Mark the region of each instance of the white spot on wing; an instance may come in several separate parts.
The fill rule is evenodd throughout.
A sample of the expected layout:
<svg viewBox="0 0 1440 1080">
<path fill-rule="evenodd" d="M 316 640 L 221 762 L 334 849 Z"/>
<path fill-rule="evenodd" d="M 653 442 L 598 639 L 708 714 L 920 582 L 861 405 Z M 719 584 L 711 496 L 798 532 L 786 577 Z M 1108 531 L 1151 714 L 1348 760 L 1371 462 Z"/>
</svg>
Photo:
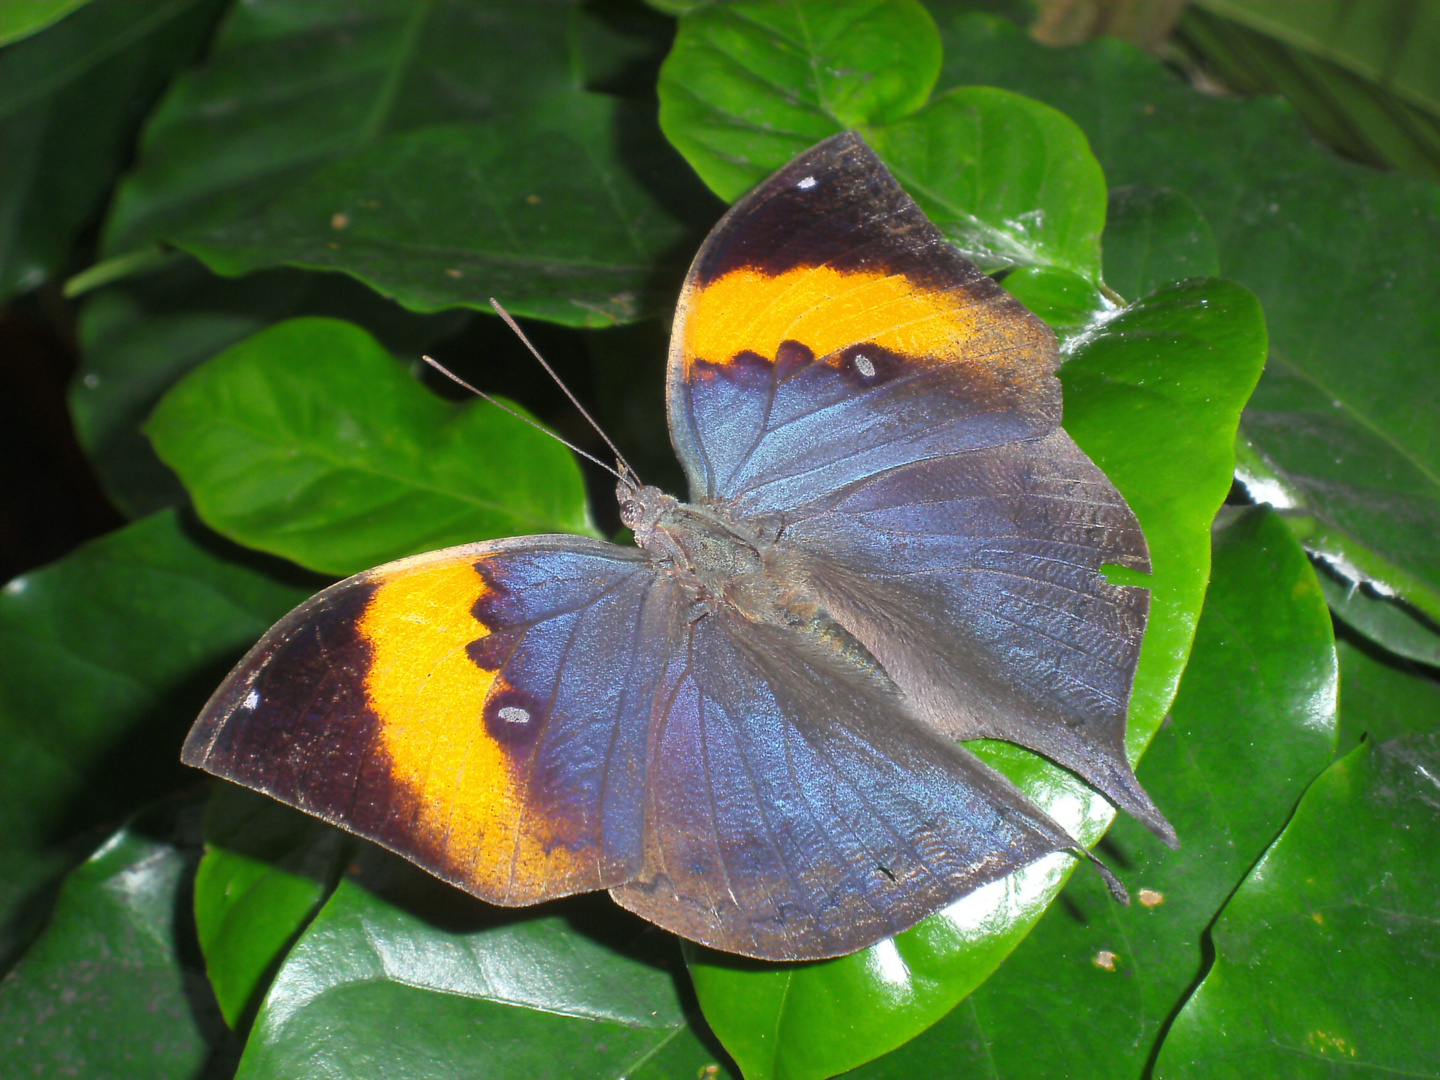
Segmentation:
<svg viewBox="0 0 1440 1080">
<path fill-rule="evenodd" d="M 531 715 L 526 709 L 516 706 L 506 706 L 497 711 L 500 718 L 510 724 L 524 724 L 530 721 Z"/>
<path fill-rule="evenodd" d="M 874 363 L 867 357 L 862 354 L 856 354 L 853 358 L 852 362 L 861 375 L 867 378 L 873 377 L 876 373 L 876 369 Z"/>
<path fill-rule="evenodd" d="M 253 688 L 249 690 L 240 707 L 248 711 L 252 711 L 257 708 L 261 700 L 261 697 L 258 691 Z"/>
<path fill-rule="evenodd" d="M 817 179 L 813 176 L 808 176 L 797 182 L 796 187 L 801 190 L 809 190 L 813 188 L 817 185 Z"/>
</svg>

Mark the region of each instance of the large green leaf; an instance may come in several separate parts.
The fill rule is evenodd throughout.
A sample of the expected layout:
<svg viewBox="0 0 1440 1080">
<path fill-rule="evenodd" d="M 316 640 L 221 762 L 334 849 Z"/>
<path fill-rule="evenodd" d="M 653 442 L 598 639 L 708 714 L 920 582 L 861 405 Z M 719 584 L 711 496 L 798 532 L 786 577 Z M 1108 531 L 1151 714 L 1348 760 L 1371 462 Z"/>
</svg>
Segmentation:
<svg viewBox="0 0 1440 1080">
<path fill-rule="evenodd" d="M 338 576 L 422 551 L 515 533 L 589 532 L 583 485 L 572 454 L 552 438 L 485 402 L 450 405 L 423 388 L 363 330 L 336 319 L 294 319 L 250 337 L 190 374 L 163 399 L 146 428 L 163 460 L 180 474 L 206 522 L 226 536 Z"/>
<path fill-rule="evenodd" d="M 1327 610 L 1306 555 L 1272 511 L 1249 511 L 1215 533 L 1213 576 L 1189 665 L 1169 719 L 1138 769 L 1141 780 L 1175 825 L 1183 846 L 1172 854 L 1135 823 L 1120 819 L 1107 836 L 1103 851 L 1132 881 L 1132 905 L 1117 907 L 1093 875 L 1079 874 L 1001 969 L 939 1024 L 903 1048 L 859 1072 L 867 1078 L 939 1075 L 1016 1080 L 1057 1075 L 1079 1080 L 1141 1080 L 1170 1018 L 1204 971 L 1203 935 L 1218 908 L 1278 833 L 1306 786 L 1331 760 L 1336 740 L 1337 666 Z"/>
<path fill-rule="evenodd" d="M 488 1077 L 601 1076 L 648 1078 L 719 1075 L 719 1058 L 688 1020 L 676 986 L 680 962 L 671 938 L 619 913 L 606 896 L 564 902 L 519 918 L 460 894 L 388 854 L 366 847 L 357 879 L 345 879 L 284 961 L 255 1024 L 237 1075 L 244 1080 L 306 1076 L 445 1078 L 482 1074 Z M 402 907 L 385 898 L 403 896 Z"/>
<path fill-rule="evenodd" d="M 47 29 L 0 52 L 0 226 L 0 299 L 34 288 L 64 268 L 77 234 L 94 220 L 128 158 L 139 121 L 173 72 L 194 57 L 218 13 L 221 0 L 94 0 Z M 59 17 L 68 5 L 7 2 L 0 11 L 0 37 L 21 36 L 39 20 Z"/>
<path fill-rule="evenodd" d="M 217 278 L 194 259 L 182 258 L 91 293 L 85 298 L 78 329 L 82 357 L 70 391 L 70 410 L 77 433 L 111 500 L 129 515 L 138 516 L 183 501 L 183 491 L 173 473 L 160 462 L 139 427 L 166 390 L 182 376 L 213 355 L 276 322 L 303 315 L 343 318 L 364 326 L 391 351 L 414 358 L 439 337 L 453 333 L 469 316 L 461 312 L 428 316 L 414 315 L 341 274 L 311 274 L 285 269 L 251 274 L 236 280 Z"/>
<path fill-rule="evenodd" d="M 1077 340 L 1064 369 L 1067 429 L 1125 493 L 1147 533 L 1154 567 L 1152 578 L 1135 577 L 1152 587 L 1151 615 L 1129 717 L 1128 750 L 1136 758 L 1161 724 L 1185 664 L 1208 579 L 1210 522 L 1230 487 L 1232 432 L 1264 358 L 1264 331 L 1258 307 L 1246 291 L 1222 282 L 1195 282 L 1162 291 L 1116 314 Z M 705 951 L 692 956 L 691 973 L 708 1020 L 748 1077 L 824 1077 L 854 1066 L 905 1042 L 937 1020 L 984 981 L 1033 925 L 1060 887 L 1071 860 L 1062 856 L 1043 861 L 971 896 L 899 937 L 850 956 L 817 965 L 743 964 Z M 1077 836 L 1092 843 L 1109 823 L 1114 811 L 1074 777 L 1018 748 L 994 743 L 976 747 Z"/>
<path fill-rule="evenodd" d="M 1436 777 L 1440 775 L 1440 737 L 1433 733 L 1364 744 L 1330 767 L 1305 795 L 1290 824 L 1226 906 L 1213 930 L 1215 960 L 1203 982 L 1175 1019 L 1155 1064 L 1156 1077 L 1346 1077 L 1358 1075 L 1435 1076 L 1440 1058 L 1440 981 L 1435 978 L 1435 958 L 1440 952 L 1440 829 L 1436 813 Z"/>
<path fill-rule="evenodd" d="M 918 0 L 844 0 L 838 3 L 742 3 L 698 5 L 682 17 L 674 46 L 662 69 L 659 86 L 662 128 L 714 191 L 731 202 L 810 145 L 845 128 L 880 124 L 906 115 L 925 104 L 940 68 L 940 42 L 932 20 Z"/>
<path fill-rule="evenodd" d="M 1033 101 L 990 88 L 970 87 L 927 100 L 941 56 L 934 23 L 916 0 L 793 0 L 780 4 L 745 0 L 696 8 L 682 18 L 675 45 L 660 74 L 661 122 L 666 134 L 717 193 L 732 200 L 817 140 L 847 128 L 859 128 L 926 212 L 967 255 L 987 269 L 1032 265 L 1057 266 L 1093 279 L 1099 275 L 1099 238 L 1104 219 L 1104 180 L 1079 131 L 1064 116 Z"/>
<path fill-rule="evenodd" d="M 178 749 L 185 730 L 226 669 L 274 620 L 314 590 L 315 582 L 273 576 L 203 529 L 167 513 L 143 520 L 80 549 L 58 563 L 12 580 L 0 594 L 0 788 L 5 794 L 0 803 L 0 917 L 5 921 L 0 956 L 7 954 L 33 927 L 34 911 L 20 906 L 63 856 L 70 838 L 119 817 L 191 777 L 178 763 Z"/>
<path fill-rule="evenodd" d="M 225 1047 L 227 1034 L 201 977 L 184 956 L 187 925 L 182 903 L 198 852 L 198 813 L 187 806 L 149 813 L 112 836 L 67 879 L 48 929 L 0 986 L 0 1056 L 6 1076 L 47 1077 L 70 1076 L 190 1080 Z"/>
<path fill-rule="evenodd" d="M 412 308 L 481 307 L 495 294 L 514 311 L 575 325 L 606 325 L 663 309 L 713 204 L 661 138 L 649 111 L 580 88 L 585 63 L 611 83 L 636 35 L 591 32 L 599 17 L 573 2 L 416 3 L 263 0 L 234 7 L 205 67 L 179 81 L 149 124 L 137 171 L 120 190 L 107 230 L 106 250 L 116 258 L 159 240 L 177 242 L 227 275 L 285 264 L 343 270 Z"/>
<path fill-rule="evenodd" d="M 1433 439 L 1435 403 L 1440 400 L 1440 307 L 1433 303 L 1433 282 L 1440 273 L 1440 188 L 1346 164 L 1316 147 L 1288 108 L 1274 100 L 1234 101 L 1205 95 L 1179 84 L 1157 62 L 1111 40 L 1065 50 L 1044 50 L 1008 24 L 936 3 L 946 54 L 940 87 L 983 83 L 1027 93 L 1066 112 L 1085 131 L 1111 185 L 1163 185 L 1189 196 L 1208 219 L 1221 253 L 1221 273 L 1251 287 L 1265 307 L 1270 334 L 1271 360 L 1244 419 L 1242 429 L 1326 527 L 1377 558 L 1350 558 L 1344 564 L 1436 617 L 1440 599 L 1440 441 Z"/>
</svg>

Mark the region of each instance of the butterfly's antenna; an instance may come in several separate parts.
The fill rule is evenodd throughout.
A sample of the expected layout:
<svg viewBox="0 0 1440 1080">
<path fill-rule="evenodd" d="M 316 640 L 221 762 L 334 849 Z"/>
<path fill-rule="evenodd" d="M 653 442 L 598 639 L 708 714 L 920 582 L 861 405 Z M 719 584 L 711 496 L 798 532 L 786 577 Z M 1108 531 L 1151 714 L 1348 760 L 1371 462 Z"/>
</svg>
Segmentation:
<svg viewBox="0 0 1440 1080">
<path fill-rule="evenodd" d="M 564 393 L 578 411 L 592 427 L 611 450 L 621 468 L 619 472 L 609 470 L 624 482 L 633 482 L 637 487 L 639 483 L 638 474 L 623 456 L 617 447 L 548 363 L 515 321 L 493 296 L 489 302 L 495 310 L 528 349 L 546 372 Z"/>
<path fill-rule="evenodd" d="M 589 460 L 616 477 L 624 483 L 632 483 L 627 474 L 632 472 L 621 458 L 622 469 L 626 472 L 618 471 L 602 460 L 561 437 L 530 418 L 470 384 L 429 356 L 425 355 L 421 358 L 433 368 L 441 373 L 463 388 L 561 443 L 575 453 Z"/>
</svg>

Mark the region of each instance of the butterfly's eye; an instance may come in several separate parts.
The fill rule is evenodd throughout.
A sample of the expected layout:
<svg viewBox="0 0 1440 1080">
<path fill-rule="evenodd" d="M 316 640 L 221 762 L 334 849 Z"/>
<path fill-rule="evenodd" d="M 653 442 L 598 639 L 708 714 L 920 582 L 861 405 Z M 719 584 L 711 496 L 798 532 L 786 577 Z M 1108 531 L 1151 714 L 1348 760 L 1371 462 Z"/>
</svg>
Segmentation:
<svg viewBox="0 0 1440 1080">
<path fill-rule="evenodd" d="M 625 527 L 633 531 L 639 525 L 643 515 L 643 509 L 639 503 L 633 500 L 622 500 L 619 505 L 620 520 Z"/>
</svg>

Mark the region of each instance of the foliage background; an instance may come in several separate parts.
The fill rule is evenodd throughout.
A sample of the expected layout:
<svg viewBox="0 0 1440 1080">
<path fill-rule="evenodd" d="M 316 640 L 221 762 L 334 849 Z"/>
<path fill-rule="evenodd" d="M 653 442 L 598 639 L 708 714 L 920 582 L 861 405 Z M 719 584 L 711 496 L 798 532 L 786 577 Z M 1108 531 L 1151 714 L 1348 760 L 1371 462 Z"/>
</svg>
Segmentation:
<svg viewBox="0 0 1440 1080">
<path fill-rule="evenodd" d="M 7 299 L 7 479 L 14 519 L 57 545 L 85 532 L 106 534 L 35 570 L 42 546 L 11 545 L 20 575 L 0 595 L 0 1075 L 183 1076 L 717 1075 L 1312 1076 L 1364 1070 L 1435 1076 L 1440 845 L 1435 664 L 1440 657 L 1438 266 L 1436 5 L 1208 0 L 1157 26 L 1144 5 L 1045 4 L 1034 33 L 1054 43 L 1125 31 L 1192 76 L 1291 99 L 1209 96 L 1118 40 L 1042 46 L 1020 31 L 1027 8 L 908 0 L 761 3 L 262 0 L 25 0 L 0 17 L 0 288 Z M 1175 854 L 1123 819 L 1101 843 L 1139 902 L 1116 909 L 1092 877 L 1047 864 L 855 958 L 805 967 L 743 964 L 677 945 L 593 896 L 514 913 L 484 908 L 369 847 L 243 792 L 197 784 L 175 758 L 190 719 L 233 661 L 275 618 L 333 576 L 441 544 L 534 531 L 613 531 L 603 483 L 593 505 L 568 453 L 416 371 L 428 350 L 586 446 L 590 438 L 483 306 L 500 295 L 650 480 L 678 488 L 659 403 L 667 319 L 680 275 L 724 203 L 814 140 L 857 125 L 953 239 L 1056 327 L 1065 349 L 1066 425 L 1137 506 L 1156 557 L 1156 610 L 1130 725 L 1141 778 L 1183 835 Z M 23 378 L 36 326 L 72 335 L 78 359 L 68 405 L 84 460 L 35 461 L 45 418 Z M 1092 841 L 1110 813 L 1057 771 L 1010 748 L 981 747 Z M 47 479 L 94 469 L 104 498 Z"/>
</svg>

